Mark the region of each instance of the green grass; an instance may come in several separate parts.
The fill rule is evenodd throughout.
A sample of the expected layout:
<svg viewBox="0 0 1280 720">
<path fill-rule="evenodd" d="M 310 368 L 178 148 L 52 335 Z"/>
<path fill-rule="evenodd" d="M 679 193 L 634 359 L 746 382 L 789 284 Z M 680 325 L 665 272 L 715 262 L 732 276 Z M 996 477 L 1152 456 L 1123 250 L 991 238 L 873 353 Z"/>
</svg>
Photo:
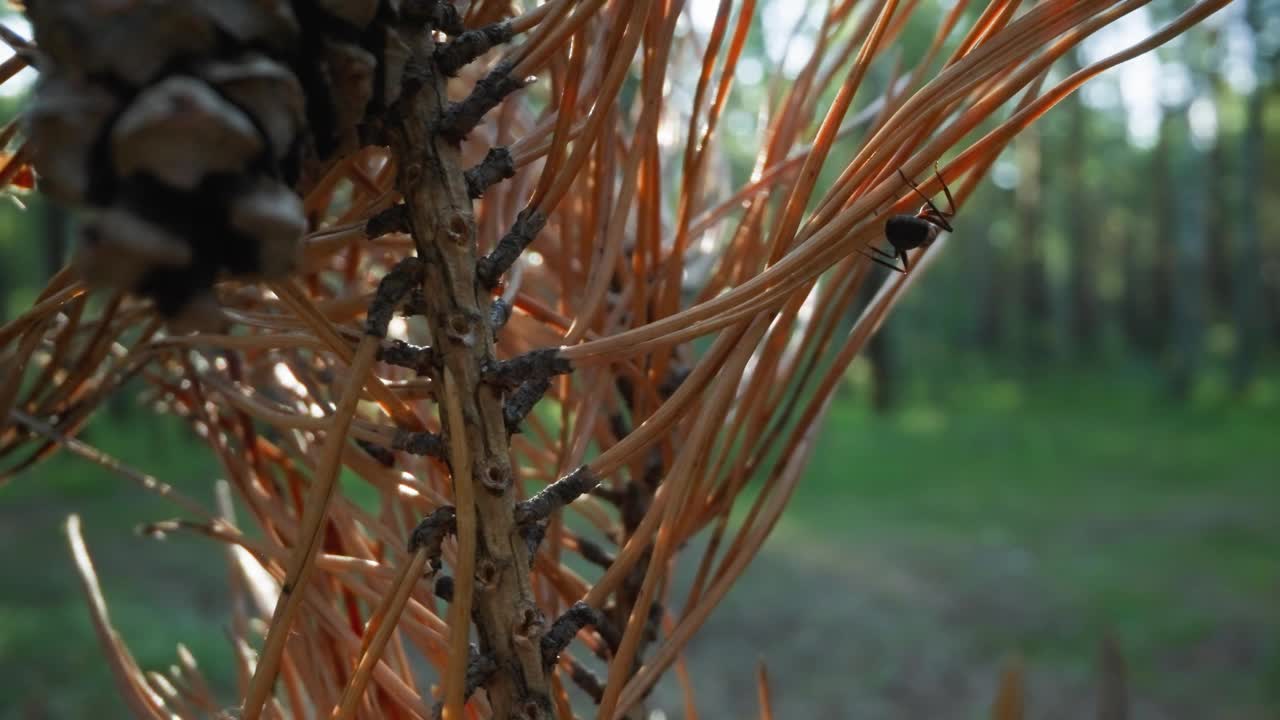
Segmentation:
<svg viewBox="0 0 1280 720">
<path fill-rule="evenodd" d="M 1168 405 L 1141 382 L 1086 376 L 1030 384 L 972 383 L 931 395 L 920 393 L 889 418 L 873 417 L 849 394 L 834 403 L 813 463 L 768 549 L 775 556 L 803 558 L 802 584 L 817 589 L 838 576 L 852 597 L 836 604 L 817 632 L 838 632 L 869 607 L 858 595 L 885 599 L 874 621 L 892 627 L 890 649 L 940 645 L 939 663 L 994 673 L 1006 652 L 1023 652 L 1033 675 L 1086 679 L 1102 632 L 1115 632 L 1132 667 L 1135 693 L 1167 708 L 1228 697 L 1234 708 L 1271 708 L 1269 718 L 1280 705 L 1280 616 L 1279 450 L 1280 415 L 1273 400 L 1234 402 L 1210 394 L 1186 407 Z M 176 536 L 161 543 L 133 535 L 137 523 L 173 516 L 173 507 L 80 460 L 63 455 L 0 489 L 0 535 L 9 551 L 0 562 L 6 580 L 0 599 L 0 692 L 0 718 L 119 716 L 122 711 L 88 622 L 60 527 L 68 512 L 80 512 L 113 617 L 144 668 L 167 669 L 178 641 L 187 643 L 218 685 L 231 688 L 222 555 L 206 541 Z M 219 470 L 211 456 L 179 422 L 137 413 L 124 421 L 96 420 L 87 440 L 207 502 Z M 857 679 L 807 677 L 789 687 L 831 686 L 833 698 L 872 696 L 912 671 L 883 663 Z M 749 574 L 731 598 L 764 598 L 767 582 Z M 754 609 L 766 617 L 784 617 L 799 609 L 782 605 L 796 593 L 779 593 L 774 605 Z M 752 663 L 774 640 L 759 633 L 759 647 L 743 656 Z M 776 688 L 788 688 L 784 667 L 771 663 Z M 712 692 L 701 707 L 708 718 L 729 716 L 717 712 Z M 695 672 L 729 672 L 722 657 Z M 359 499 L 360 485 L 344 478 L 344 488 Z M 865 717 L 906 717 L 871 711 Z"/>
<path fill-rule="evenodd" d="M 175 644 L 182 641 L 194 652 L 214 684 L 230 689 L 231 677 L 223 630 L 228 618 L 221 590 L 226 566 L 219 549 L 200 539 L 174 536 L 162 542 L 136 535 L 136 525 L 179 515 L 174 506 L 106 470 L 63 452 L 0 488 L 0 537 L 6 549 L 0 567 L 6 579 L 0 597 L 0 679 L 0 718 L 47 718 L 122 717 L 124 711 L 93 631 L 62 527 L 69 513 L 81 514 L 85 539 L 99 575 L 112 619 L 144 669 L 163 671 L 176 660 Z M 102 412 L 82 438 L 212 506 L 212 482 L 219 472 L 210 452 L 177 420 L 138 411 L 118 418 Z"/>
<path fill-rule="evenodd" d="M 1233 707 L 1264 705 L 1280 712 L 1280 525 L 1275 518 L 1280 506 L 1280 410 L 1266 402 L 1197 401 L 1188 407 L 1170 406 L 1139 382 L 1117 383 L 1086 376 L 1025 387 L 1007 383 L 967 385 L 929 404 L 917 403 L 886 419 L 876 418 L 853 402 L 835 402 L 812 464 L 778 533 L 783 545 L 801 547 L 813 541 L 850 548 L 871 547 L 905 573 L 972 602 L 951 627 L 992 663 L 1004 652 L 1020 651 L 1034 670 L 1086 671 L 1103 633 L 1115 632 L 1130 662 L 1136 684 L 1169 703 L 1232 699 Z M 1015 605 L 1014 617 L 1000 617 L 1001 607 Z M 903 639 L 928 644 L 929 637 Z"/>
</svg>

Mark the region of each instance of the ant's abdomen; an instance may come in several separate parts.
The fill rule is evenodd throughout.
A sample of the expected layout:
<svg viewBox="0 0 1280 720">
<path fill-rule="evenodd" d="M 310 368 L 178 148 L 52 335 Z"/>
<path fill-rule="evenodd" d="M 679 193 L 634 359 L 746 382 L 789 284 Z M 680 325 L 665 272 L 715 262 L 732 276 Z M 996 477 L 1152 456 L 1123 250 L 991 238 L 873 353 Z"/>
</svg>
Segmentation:
<svg viewBox="0 0 1280 720">
<path fill-rule="evenodd" d="M 895 215 L 886 220 L 885 231 L 886 238 L 895 248 L 904 250 L 917 248 L 930 242 L 937 233 L 937 228 L 925 220 L 918 217 L 907 215 Z"/>
</svg>

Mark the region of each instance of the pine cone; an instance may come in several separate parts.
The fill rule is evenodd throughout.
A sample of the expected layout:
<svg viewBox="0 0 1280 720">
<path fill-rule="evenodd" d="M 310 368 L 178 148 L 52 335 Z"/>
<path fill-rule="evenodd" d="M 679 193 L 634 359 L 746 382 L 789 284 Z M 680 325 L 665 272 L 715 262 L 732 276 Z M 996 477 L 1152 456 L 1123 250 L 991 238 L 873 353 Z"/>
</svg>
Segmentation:
<svg viewBox="0 0 1280 720">
<path fill-rule="evenodd" d="M 298 195 L 342 155 L 360 148 L 361 129 L 371 109 L 378 113 L 397 98 L 410 51 L 394 30 L 401 0 L 207 0 L 198 3 L 169 0 L 28 0 L 25 7 L 40 50 L 41 77 L 28 116 L 28 134 L 41 189 L 63 203 L 84 206 L 88 211 L 76 264 L 90 284 L 127 290 L 152 299 L 171 325 L 210 329 L 220 323 L 213 287 L 221 279 L 281 279 L 294 272 L 307 223 Z M 434 13 L 435 1 L 405 0 L 406 13 Z"/>
</svg>

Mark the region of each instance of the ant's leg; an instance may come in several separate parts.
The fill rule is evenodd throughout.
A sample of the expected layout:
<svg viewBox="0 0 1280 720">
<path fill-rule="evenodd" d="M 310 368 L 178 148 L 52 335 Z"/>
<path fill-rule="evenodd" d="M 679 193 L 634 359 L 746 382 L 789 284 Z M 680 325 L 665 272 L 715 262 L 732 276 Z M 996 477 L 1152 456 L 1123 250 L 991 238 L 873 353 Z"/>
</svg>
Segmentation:
<svg viewBox="0 0 1280 720">
<path fill-rule="evenodd" d="M 905 270 L 898 267 L 875 256 L 858 249 L 859 253 L 878 264 L 879 264 L 892 270 L 899 273 L 905 273 Z"/>
<path fill-rule="evenodd" d="M 956 212 L 953 198 L 945 181 L 940 174 L 937 163 L 935 163 L 935 174 L 941 184 L 949 205 L 950 211 L 947 215 L 947 217 L 954 216 Z"/>
<path fill-rule="evenodd" d="M 950 233 L 951 228 L 945 219 L 948 215 L 944 215 L 940 209 L 933 203 L 931 199 L 920 190 L 917 184 L 908 178 L 899 167 L 899 174 L 925 202 L 928 207 L 935 213 L 935 217 L 942 218 L 938 224 Z M 950 203 L 950 193 L 947 189 L 947 196 Z M 945 182 L 943 182 L 944 190 L 946 187 Z M 952 215 L 954 214 L 954 206 L 952 206 L 953 210 Z M 940 181 L 942 176 L 939 176 Z"/>
<path fill-rule="evenodd" d="M 907 252 L 905 249 L 898 249 L 898 257 L 902 260 L 903 266 L 903 272 L 904 274 L 909 271 L 910 267 Z"/>
<path fill-rule="evenodd" d="M 917 183 L 916 183 L 906 176 L 904 172 L 899 167 L 898 173 L 909 186 L 928 204 L 933 208 L 933 205 L 929 197 L 920 190 Z M 938 208 L 934 207 L 935 210 Z"/>
<path fill-rule="evenodd" d="M 869 249 L 875 252 L 882 257 L 889 260 L 893 260 L 897 258 L 897 254 L 886 252 L 875 246 L 865 246 Z"/>
</svg>

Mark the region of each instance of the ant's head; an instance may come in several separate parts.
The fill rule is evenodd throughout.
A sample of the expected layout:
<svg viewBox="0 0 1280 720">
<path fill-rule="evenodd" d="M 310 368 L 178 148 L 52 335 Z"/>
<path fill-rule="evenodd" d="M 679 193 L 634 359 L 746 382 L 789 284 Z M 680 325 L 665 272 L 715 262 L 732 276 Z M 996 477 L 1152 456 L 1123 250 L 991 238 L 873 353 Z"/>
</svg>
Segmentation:
<svg viewBox="0 0 1280 720">
<path fill-rule="evenodd" d="M 931 199 L 920 190 L 917 184 L 910 180 L 900 168 L 898 173 L 926 203 L 917 212 L 915 217 L 928 223 L 935 228 L 929 239 L 929 243 L 936 235 L 938 230 L 953 231 L 948 219 L 955 215 L 954 201 L 945 180 L 941 175 L 935 162 L 935 174 L 941 185 L 948 202 L 949 212 L 942 211 L 933 203 Z"/>
</svg>

